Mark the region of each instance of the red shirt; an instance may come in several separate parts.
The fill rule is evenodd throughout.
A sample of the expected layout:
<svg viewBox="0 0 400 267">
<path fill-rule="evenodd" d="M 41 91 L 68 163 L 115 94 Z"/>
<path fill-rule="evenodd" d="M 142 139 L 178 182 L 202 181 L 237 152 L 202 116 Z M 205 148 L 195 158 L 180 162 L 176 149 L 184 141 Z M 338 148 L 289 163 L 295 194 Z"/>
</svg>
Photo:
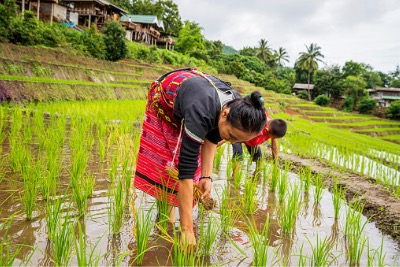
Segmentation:
<svg viewBox="0 0 400 267">
<path fill-rule="evenodd" d="M 248 141 L 244 142 L 246 145 L 251 146 L 256 146 L 265 142 L 270 138 L 268 130 L 265 125 L 263 130 L 254 138 Z M 267 120 L 271 120 L 273 118 L 269 116 L 270 115 L 266 113 L 267 117 Z"/>
</svg>

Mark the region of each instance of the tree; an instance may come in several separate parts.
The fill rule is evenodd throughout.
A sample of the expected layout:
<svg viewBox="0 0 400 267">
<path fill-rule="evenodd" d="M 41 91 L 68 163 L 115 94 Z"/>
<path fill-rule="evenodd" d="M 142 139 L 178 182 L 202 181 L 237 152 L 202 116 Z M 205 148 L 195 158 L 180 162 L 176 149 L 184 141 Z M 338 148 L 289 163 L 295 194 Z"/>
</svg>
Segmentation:
<svg viewBox="0 0 400 267">
<path fill-rule="evenodd" d="M 390 83 L 390 87 L 395 88 L 400 88 L 400 79 L 396 79 L 394 80 Z"/>
<path fill-rule="evenodd" d="M 350 61 L 346 62 L 342 69 L 344 78 L 345 78 L 348 76 L 360 76 L 370 71 L 372 71 L 372 67 L 369 65 L 362 63 L 358 63 L 353 61 Z"/>
<path fill-rule="evenodd" d="M 247 56 L 257 56 L 257 48 L 253 47 L 246 47 L 242 48 L 239 52 L 240 55 Z"/>
<path fill-rule="evenodd" d="M 334 65 L 321 70 L 317 70 L 314 74 L 313 78 L 315 86 L 318 90 L 318 94 L 325 94 L 333 99 L 340 99 L 344 92 L 344 89 L 341 83 L 342 81 L 342 74 L 338 65 Z"/>
<path fill-rule="evenodd" d="M 325 106 L 330 102 L 330 98 L 327 96 L 323 94 L 322 95 L 318 95 L 314 100 L 315 103 L 320 106 Z"/>
<path fill-rule="evenodd" d="M 277 52 L 276 50 L 275 52 L 275 56 L 276 64 L 279 66 L 277 67 L 281 67 L 283 66 L 283 62 L 289 62 L 289 56 L 285 48 L 280 47 Z"/>
<path fill-rule="evenodd" d="M 364 97 L 359 103 L 357 109 L 359 112 L 360 113 L 364 114 L 368 113 L 374 109 L 375 109 L 376 105 L 376 100 L 373 99 L 368 97 Z"/>
<path fill-rule="evenodd" d="M 205 39 L 201 32 L 202 28 L 196 23 L 187 21 L 184 26 L 179 33 L 179 37 L 177 38 L 176 45 L 176 50 L 184 54 L 189 54 L 192 52 L 196 50 L 204 50 L 205 48 L 205 44 L 204 46 Z"/>
<path fill-rule="evenodd" d="M 4 4 L 0 4 L 0 41 L 8 41 L 9 31 L 10 25 L 13 18 L 17 16 L 18 7 L 15 2 L 15 0 L 4 0 Z"/>
<path fill-rule="evenodd" d="M 363 96 L 364 96 L 366 87 L 367 85 L 365 81 L 362 77 L 358 76 L 347 76 L 343 83 L 343 87 L 346 89 L 346 93 L 347 95 L 352 97 L 353 99 L 353 105 L 352 110 L 355 110 L 357 107 L 358 99 Z"/>
<path fill-rule="evenodd" d="M 257 57 L 263 62 L 267 65 L 272 56 L 271 50 L 268 45 L 268 41 L 264 40 L 266 39 L 262 39 L 259 41 L 259 45 L 257 53 Z"/>
<path fill-rule="evenodd" d="M 116 21 L 112 20 L 105 25 L 103 29 L 103 38 L 106 49 L 105 55 L 106 59 L 112 61 L 116 61 L 125 58 L 128 53 L 128 49 L 125 40 L 125 29 Z"/>
<path fill-rule="evenodd" d="M 398 100 L 393 102 L 392 102 L 388 108 L 386 112 L 387 117 L 391 119 L 393 119 L 400 120 L 400 100 Z"/>
<path fill-rule="evenodd" d="M 308 96 L 310 101 L 311 101 L 311 94 L 309 86 L 310 84 L 311 74 L 318 69 L 318 62 L 322 62 L 321 58 L 325 57 L 321 54 L 320 49 L 321 49 L 317 44 L 311 43 L 310 46 L 306 46 L 306 52 L 301 52 L 299 58 L 296 62 L 296 64 L 299 68 L 307 71 Z"/>
<path fill-rule="evenodd" d="M 165 28 L 165 32 L 175 36 L 178 36 L 179 31 L 182 29 L 182 24 L 179 12 L 178 6 L 171 0 L 160 0 L 156 1 L 148 0 L 134 0 L 132 4 L 133 4 L 133 8 L 132 12 L 135 14 L 150 15 L 155 15 L 162 20 Z"/>
</svg>

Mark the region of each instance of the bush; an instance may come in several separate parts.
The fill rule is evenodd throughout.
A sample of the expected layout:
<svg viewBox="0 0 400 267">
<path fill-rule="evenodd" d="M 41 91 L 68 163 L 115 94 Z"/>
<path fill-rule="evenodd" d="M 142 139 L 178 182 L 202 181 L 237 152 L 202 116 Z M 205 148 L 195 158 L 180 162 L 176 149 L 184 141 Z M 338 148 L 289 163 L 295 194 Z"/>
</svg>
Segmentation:
<svg viewBox="0 0 400 267">
<path fill-rule="evenodd" d="M 388 108 L 386 112 L 387 117 L 391 119 L 393 119 L 400 120 L 400 100 L 398 100 L 393 102 L 392 102 Z"/>
<path fill-rule="evenodd" d="M 318 95 L 314 100 L 315 103 L 320 106 L 326 106 L 331 100 L 330 98 L 323 94 L 322 95 Z"/>
<path fill-rule="evenodd" d="M 105 55 L 106 59 L 112 61 L 116 61 L 124 58 L 127 56 L 128 52 L 127 46 L 125 42 L 125 29 L 116 21 L 109 21 L 105 26 L 103 30 L 103 39 L 105 44 L 106 50 Z"/>
<path fill-rule="evenodd" d="M 304 90 L 301 91 L 296 94 L 297 97 L 301 99 L 308 100 L 308 93 Z"/>
<path fill-rule="evenodd" d="M 348 96 L 348 98 L 347 96 L 344 102 L 344 110 L 349 112 L 352 111 L 353 111 L 354 99 L 352 96 Z"/>
<path fill-rule="evenodd" d="M 40 32 L 39 23 L 35 16 L 34 12 L 29 11 L 25 11 L 23 15 L 18 16 L 13 19 L 11 24 L 10 29 L 9 39 L 12 43 L 20 45 L 25 45 L 27 46 L 32 45 L 36 45 L 41 43 L 41 36 Z"/>
<path fill-rule="evenodd" d="M 0 4 L 0 41 L 8 41 L 9 34 L 10 34 L 9 30 L 12 19 L 17 16 L 17 13 L 18 7 L 15 2 L 15 0 L 4 0 L 4 4 Z"/>
<path fill-rule="evenodd" d="M 86 30 L 84 34 L 82 34 L 82 42 L 85 47 L 86 52 L 93 57 L 101 59 L 105 59 L 106 55 L 105 54 L 105 44 L 101 34 L 97 33 L 97 28 L 95 24 L 91 24 L 90 30 Z"/>
<path fill-rule="evenodd" d="M 364 98 L 358 103 L 358 107 L 357 108 L 359 112 L 360 113 L 364 114 L 369 113 L 373 110 L 375 109 L 376 105 L 376 100 L 375 100 L 371 98 Z"/>
</svg>

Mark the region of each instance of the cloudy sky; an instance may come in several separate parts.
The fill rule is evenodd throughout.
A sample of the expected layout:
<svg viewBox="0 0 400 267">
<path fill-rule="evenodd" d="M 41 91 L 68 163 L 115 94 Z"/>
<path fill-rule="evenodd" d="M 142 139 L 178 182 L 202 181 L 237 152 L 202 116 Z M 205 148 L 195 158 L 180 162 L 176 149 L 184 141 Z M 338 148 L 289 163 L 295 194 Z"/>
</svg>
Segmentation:
<svg viewBox="0 0 400 267">
<path fill-rule="evenodd" d="M 172 0 L 178 5 L 181 19 L 197 22 L 203 29 L 203 34 L 207 40 L 219 40 L 237 50 L 247 46 L 256 48 L 261 39 L 266 39 L 271 48 L 276 50 L 282 47 L 286 49 L 290 57 L 290 63 L 285 64 L 292 67 L 300 52 L 307 51 L 305 46 L 314 43 L 321 47 L 321 52 L 325 56 L 324 61 L 327 65 L 337 64 L 342 67 L 345 62 L 350 60 L 371 65 L 375 71 L 389 72 L 395 70 L 397 65 L 400 65 L 400 0 Z"/>
</svg>

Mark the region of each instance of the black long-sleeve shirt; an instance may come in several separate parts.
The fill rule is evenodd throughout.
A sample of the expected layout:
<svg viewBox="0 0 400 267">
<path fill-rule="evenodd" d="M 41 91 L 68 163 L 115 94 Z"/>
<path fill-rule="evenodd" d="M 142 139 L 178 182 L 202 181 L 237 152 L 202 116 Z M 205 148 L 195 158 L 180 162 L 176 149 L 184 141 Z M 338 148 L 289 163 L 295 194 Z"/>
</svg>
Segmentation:
<svg viewBox="0 0 400 267">
<path fill-rule="evenodd" d="M 201 144 L 203 144 L 205 138 L 215 144 L 222 140 L 219 134 L 218 125 L 219 116 L 223 105 L 230 100 L 240 96 L 230 85 L 213 76 L 206 76 L 213 81 L 219 92 L 203 77 L 196 76 L 183 82 L 177 91 L 177 95 L 174 102 L 174 115 L 179 121 L 184 120 L 184 132 L 181 145 L 178 166 L 180 179 L 190 178 L 192 179 L 198 166 L 198 158 Z"/>
</svg>

